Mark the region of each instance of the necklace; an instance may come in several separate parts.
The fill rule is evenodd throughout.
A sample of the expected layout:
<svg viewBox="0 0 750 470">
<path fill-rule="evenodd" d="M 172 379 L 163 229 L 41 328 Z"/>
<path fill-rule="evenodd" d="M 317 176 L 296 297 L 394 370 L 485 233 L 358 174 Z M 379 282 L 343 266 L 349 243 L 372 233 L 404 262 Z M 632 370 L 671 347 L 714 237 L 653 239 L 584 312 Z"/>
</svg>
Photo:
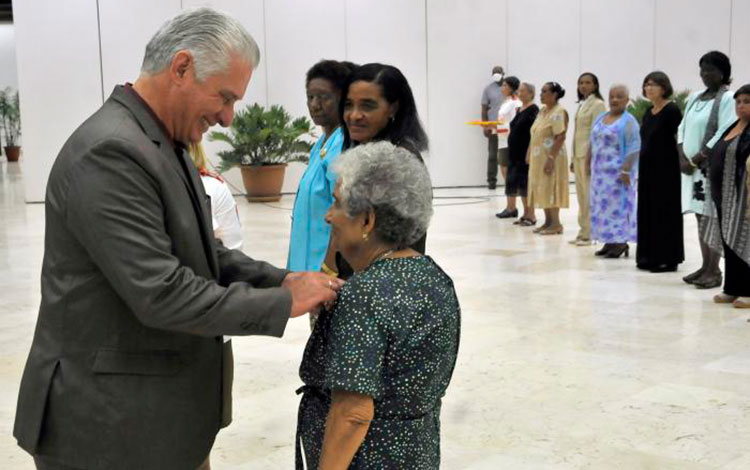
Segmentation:
<svg viewBox="0 0 750 470">
<path fill-rule="evenodd" d="M 319 152 L 320 158 L 324 159 L 327 154 L 328 147 L 331 141 L 332 141 L 331 137 L 335 131 L 330 134 L 331 135 L 326 135 L 323 143 Z"/>
<path fill-rule="evenodd" d="M 390 255 L 394 253 L 395 249 L 389 249 L 377 256 L 370 264 L 371 265 L 372 265 L 379 261 L 384 259 Z"/>
</svg>

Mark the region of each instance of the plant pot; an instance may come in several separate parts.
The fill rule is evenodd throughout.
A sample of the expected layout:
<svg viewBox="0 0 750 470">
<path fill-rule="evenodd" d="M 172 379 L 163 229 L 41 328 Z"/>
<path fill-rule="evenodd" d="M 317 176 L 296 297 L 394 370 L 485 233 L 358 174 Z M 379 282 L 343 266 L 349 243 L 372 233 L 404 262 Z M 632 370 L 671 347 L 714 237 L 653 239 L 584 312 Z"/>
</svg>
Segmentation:
<svg viewBox="0 0 750 470">
<path fill-rule="evenodd" d="M 274 202 L 280 200 L 285 171 L 287 164 L 280 164 L 276 165 L 261 165 L 257 166 L 249 165 L 243 165 L 240 167 L 247 200 L 251 202 Z"/>
<path fill-rule="evenodd" d="M 7 160 L 10 162 L 16 162 L 19 160 L 21 147 L 19 146 L 6 146 L 4 147 Z"/>
</svg>

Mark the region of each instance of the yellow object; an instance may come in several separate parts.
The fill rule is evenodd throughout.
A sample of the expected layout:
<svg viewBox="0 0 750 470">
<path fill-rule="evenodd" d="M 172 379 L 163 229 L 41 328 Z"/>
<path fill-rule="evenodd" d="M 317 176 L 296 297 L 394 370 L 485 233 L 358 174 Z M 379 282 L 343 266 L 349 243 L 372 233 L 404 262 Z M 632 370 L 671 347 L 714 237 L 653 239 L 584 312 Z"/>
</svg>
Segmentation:
<svg viewBox="0 0 750 470">
<path fill-rule="evenodd" d="M 483 121 L 473 120 L 475 121 L 470 121 L 466 122 L 466 124 L 471 125 L 483 126 L 488 125 L 501 125 L 505 123 L 502 121 Z"/>
<path fill-rule="evenodd" d="M 321 270 L 326 274 L 332 277 L 337 278 L 338 276 L 338 272 L 328 267 L 324 262 L 321 267 Z"/>
</svg>

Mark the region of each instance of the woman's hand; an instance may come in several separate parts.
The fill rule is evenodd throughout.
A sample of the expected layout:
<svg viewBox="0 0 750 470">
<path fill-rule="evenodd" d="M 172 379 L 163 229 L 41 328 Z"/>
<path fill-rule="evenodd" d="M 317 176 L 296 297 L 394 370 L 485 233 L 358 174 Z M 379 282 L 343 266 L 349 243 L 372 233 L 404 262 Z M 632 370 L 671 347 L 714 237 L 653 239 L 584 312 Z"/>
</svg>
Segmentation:
<svg viewBox="0 0 750 470">
<path fill-rule="evenodd" d="M 630 186 L 631 182 L 630 174 L 629 171 L 623 170 L 622 170 L 619 175 L 618 179 L 622 184 L 626 186 Z"/>
<path fill-rule="evenodd" d="M 686 175 L 690 175 L 694 172 L 695 168 L 691 165 L 686 156 L 684 152 L 683 145 L 679 143 L 678 147 L 679 163 L 681 172 Z"/>
<path fill-rule="evenodd" d="M 690 161 L 684 156 L 680 156 L 680 170 L 683 174 L 687 175 L 691 175 L 695 171 L 695 167 L 691 165 Z"/>
<path fill-rule="evenodd" d="M 544 173 L 548 175 L 552 174 L 552 173 L 554 169 L 554 158 L 552 157 L 548 157 L 545 163 L 544 168 Z"/>
<path fill-rule="evenodd" d="M 702 150 L 691 159 L 693 169 L 700 167 L 708 158 L 708 154 L 704 151 Z"/>
</svg>

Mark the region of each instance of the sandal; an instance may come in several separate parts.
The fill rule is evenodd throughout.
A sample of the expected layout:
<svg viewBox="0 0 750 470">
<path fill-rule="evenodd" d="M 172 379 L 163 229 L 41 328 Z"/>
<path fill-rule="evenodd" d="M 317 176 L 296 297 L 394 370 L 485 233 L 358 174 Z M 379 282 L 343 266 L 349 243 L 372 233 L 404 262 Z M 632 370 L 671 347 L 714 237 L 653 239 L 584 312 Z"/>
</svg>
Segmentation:
<svg viewBox="0 0 750 470">
<path fill-rule="evenodd" d="M 729 295 L 724 293 L 719 293 L 721 294 L 716 294 L 713 298 L 713 302 L 719 304 L 728 304 L 732 303 L 739 298 L 736 296 Z"/>
<path fill-rule="evenodd" d="M 543 225 L 541 226 L 536 228 L 531 232 L 535 233 L 539 233 L 548 228 L 549 228 L 549 226 Z"/>
<path fill-rule="evenodd" d="M 536 225 L 537 221 L 535 220 L 522 217 L 522 218 L 519 219 L 519 225 L 521 226 L 528 227 Z"/>
<path fill-rule="evenodd" d="M 750 297 L 739 297 L 734 300 L 733 304 L 734 308 L 740 308 L 744 309 L 746 308 L 750 308 Z"/>
<path fill-rule="evenodd" d="M 564 226 L 560 225 L 556 227 L 549 227 L 539 232 L 540 235 L 555 235 L 562 234 L 563 232 L 563 227 Z"/>
<path fill-rule="evenodd" d="M 723 276 L 721 272 L 712 275 L 707 277 L 702 277 L 696 280 L 692 283 L 696 288 L 701 289 L 709 289 L 721 286 L 723 281 Z"/>
<path fill-rule="evenodd" d="M 692 284 L 704 274 L 704 268 L 701 268 L 696 271 L 682 278 L 685 283 Z"/>
</svg>

